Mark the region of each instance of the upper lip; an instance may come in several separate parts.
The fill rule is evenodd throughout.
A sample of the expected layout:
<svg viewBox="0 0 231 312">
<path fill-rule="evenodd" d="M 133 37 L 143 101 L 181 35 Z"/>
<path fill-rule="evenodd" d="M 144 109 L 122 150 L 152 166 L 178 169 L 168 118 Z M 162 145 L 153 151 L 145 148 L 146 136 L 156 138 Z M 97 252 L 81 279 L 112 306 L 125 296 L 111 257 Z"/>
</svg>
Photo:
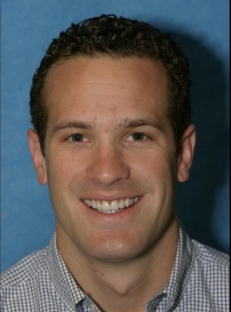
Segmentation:
<svg viewBox="0 0 231 312">
<path fill-rule="evenodd" d="M 140 195 L 121 194 L 109 195 L 92 194 L 91 195 L 81 196 L 81 199 L 84 200 L 84 199 L 93 200 L 108 201 L 119 200 L 123 199 L 130 198 L 140 197 Z"/>
</svg>

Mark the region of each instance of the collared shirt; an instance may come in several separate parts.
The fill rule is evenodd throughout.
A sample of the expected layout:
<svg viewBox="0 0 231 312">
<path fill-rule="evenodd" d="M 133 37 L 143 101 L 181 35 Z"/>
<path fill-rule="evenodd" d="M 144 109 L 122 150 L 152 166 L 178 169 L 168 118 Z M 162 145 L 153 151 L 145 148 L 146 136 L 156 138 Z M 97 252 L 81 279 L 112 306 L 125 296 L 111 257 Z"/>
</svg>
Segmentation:
<svg viewBox="0 0 231 312">
<path fill-rule="evenodd" d="M 26 257 L 17 264 L 2 274 L 1 281 L 1 299 L 0 312 L 10 312 L 14 311 L 21 312 L 56 312 L 60 311 L 81 312 L 99 312 L 100 310 L 95 304 L 80 288 L 75 281 L 64 262 L 57 248 L 55 235 L 54 235 L 49 246 Z M 177 252 L 175 261 L 169 281 L 162 291 L 149 301 L 146 306 L 146 312 L 164 312 L 168 311 L 189 312 L 229 312 L 229 256 L 213 249 L 189 238 L 183 229 L 180 227 L 180 232 Z"/>
</svg>

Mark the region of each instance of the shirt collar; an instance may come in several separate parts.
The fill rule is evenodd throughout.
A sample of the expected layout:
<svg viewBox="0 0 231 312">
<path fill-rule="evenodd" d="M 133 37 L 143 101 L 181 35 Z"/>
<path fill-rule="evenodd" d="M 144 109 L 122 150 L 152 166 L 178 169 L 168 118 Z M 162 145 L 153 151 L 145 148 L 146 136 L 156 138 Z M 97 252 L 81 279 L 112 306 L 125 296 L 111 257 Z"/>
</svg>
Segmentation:
<svg viewBox="0 0 231 312">
<path fill-rule="evenodd" d="M 58 250 L 56 240 L 56 234 L 54 234 L 52 238 L 49 246 L 47 252 L 47 257 L 48 269 L 52 278 L 54 286 L 61 297 L 68 306 L 73 310 L 75 309 L 76 305 L 78 305 L 81 301 L 85 299 L 86 295 L 82 291 L 75 281 L 63 260 Z"/>
<path fill-rule="evenodd" d="M 192 270 L 193 256 L 193 245 L 190 239 L 179 222 L 179 233 L 178 246 L 175 260 L 169 281 L 161 292 L 149 301 L 147 305 L 147 311 L 151 311 L 154 306 L 158 305 L 160 301 L 165 301 L 165 310 L 167 311 L 171 308 L 177 306 L 182 297 L 189 279 Z"/>
<path fill-rule="evenodd" d="M 161 301 L 164 300 L 166 305 L 166 311 L 177 304 L 181 299 L 191 272 L 192 264 L 193 245 L 190 239 L 180 224 L 179 229 L 179 236 L 177 252 L 171 275 L 169 281 L 162 291 L 147 303 L 147 311 L 149 311 Z M 56 235 L 54 234 L 51 240 L 51 242 L 47 250 L 47 258 L 48 268 L 55 288 L 67 305 L 73 308 L 85 299 L 89 299 L 87 297 L 76 283 L 73 277 L 64 262 L 58 250 L 56 242 Z"/>
</svg>

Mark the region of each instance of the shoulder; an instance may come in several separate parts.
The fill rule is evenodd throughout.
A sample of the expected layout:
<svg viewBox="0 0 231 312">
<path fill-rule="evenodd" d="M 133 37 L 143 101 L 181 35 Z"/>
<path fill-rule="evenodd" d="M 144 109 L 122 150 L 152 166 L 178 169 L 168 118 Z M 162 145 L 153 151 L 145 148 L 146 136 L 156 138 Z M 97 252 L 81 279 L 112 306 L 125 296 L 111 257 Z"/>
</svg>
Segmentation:
<svg viewBox="0 0 231 312">
<path fill-rule="evenodd" d="M 1 290 L 8 289 L 14 287 L 16 287 L 22 284 L 26 285 L 25 284 L 29 283 L 37 277 L 42 271 L 46 271 L 46 251 L 47 247 L 45 249 L 39 250 L 24 258 L 16 264 L 1 274 Z"/>
<path fill-rule="evenodd" d="M 49 268 L 49 247 L 38 251 L 26 257 L 9 269 L 1 274 L 1 283 L 0 306 L 0 311 L 4 312 L 17 311 L 63 311 L 64 309 L 62 302 L 60 301 L 54 284 L 53 277 Z"/>
<path fill-rule="evenodd" d="M 195 293 L 201 305 L 200 309 L 197 311 L 217 311 L 221 312 L 225 311 L 229 311 L 229 293 L 230 295 L 229 284 L 230 276 L 229 272 L 230 264 L 229 259 L 229 255 L 226 254 L 193 240 L 193 262 L 191 276 L 188 289 L 189 293 L 193 291 L 192 297 Z"/>
<path fill-rule="evenodd" d="M 200 263 L 204 268 L 215 267 L 218 269 L 223 270 L 229 270 L 230 264 L 230 259 L 229 255 L 219 251 L 206 245 L 204 245 L 198 242 L 199 241 L 192 240 L 192 241 L 194 248 L 196 261 Z"/>
</svg>

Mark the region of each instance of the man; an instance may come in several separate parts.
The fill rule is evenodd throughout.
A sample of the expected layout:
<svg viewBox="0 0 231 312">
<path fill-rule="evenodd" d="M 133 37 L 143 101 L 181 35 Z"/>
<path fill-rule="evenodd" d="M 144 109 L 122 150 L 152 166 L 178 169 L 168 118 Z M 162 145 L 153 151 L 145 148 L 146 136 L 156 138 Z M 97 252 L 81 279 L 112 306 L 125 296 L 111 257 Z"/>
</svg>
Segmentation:
<svg viewBox="0 0 231 312">
<path fill-rule="evenodd" d="M 34 76 L 31 91 L 31 113 L 34 130 L 28 130 L 28 140 L 39 183 L 49 185 L 50 194 L 56 218 L 56 231 L 49 247 L 30 255 L 2 275 L 1 311 L 94 311 L 117 312 L 165 311 L 228 311 L 228 256 L 190 239 L 178 222 L 174 206 L 174 199 L 177 180 L 183 182 L 187 180 L 193 157 L 195 142 L 195 127 L 191 123 L 189 67 L 187 60 L 180 50 L 170 38 L 148 24 L 110 15 L 104 15 L 72 26 L 53 41 Z"/>
</svg>

